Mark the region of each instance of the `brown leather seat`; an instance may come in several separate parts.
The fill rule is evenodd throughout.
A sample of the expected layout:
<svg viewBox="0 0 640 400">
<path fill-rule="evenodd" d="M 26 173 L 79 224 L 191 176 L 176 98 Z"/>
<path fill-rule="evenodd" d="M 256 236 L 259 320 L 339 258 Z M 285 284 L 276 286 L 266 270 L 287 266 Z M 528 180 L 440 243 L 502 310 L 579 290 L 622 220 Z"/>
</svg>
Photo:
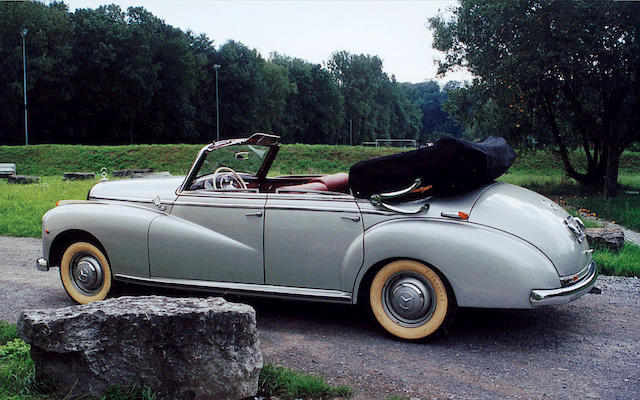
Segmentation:
<svg viewBox="0 0 640 400">
<path fill-rule="evenodd" d="M 317 181 L 313 181 L 308 183 L 297 185 L 279 187 L 278 191 L 282 192 L 301 191 L 301 192 L 306 191 L 327 191 L 329 190 L 325 184 Z"/>
<path fill-rule="evenodd" d="M 346 193 L 348 193 L 348 183 L 349 175 L 346 173 L 335 173 L 337 174 L 327 175 L 318 178 L 314 178 L 311 182 L 320 182 L 326 185 L 328 191 Z"/>
</svg>

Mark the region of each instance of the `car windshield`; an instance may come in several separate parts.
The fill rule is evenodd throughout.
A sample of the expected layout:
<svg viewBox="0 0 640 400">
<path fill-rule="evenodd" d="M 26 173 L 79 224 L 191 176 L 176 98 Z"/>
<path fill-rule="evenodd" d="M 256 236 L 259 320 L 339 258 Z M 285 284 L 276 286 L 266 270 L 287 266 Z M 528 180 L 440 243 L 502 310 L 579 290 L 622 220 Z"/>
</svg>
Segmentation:
<svg viewBox="0 0 640 400">
<path fill-rule="evenodd" d="M 247 173 L 255 176 L 263 163 L 265 158 L 269 151 L 269 146 L 251 145 L 232 145 L 212 150 L 207 156 L 198 173 L 198 178 L 204 176 L 212 174 L 220 167 L 228 167 L 238 172 Z"/>
</svg>

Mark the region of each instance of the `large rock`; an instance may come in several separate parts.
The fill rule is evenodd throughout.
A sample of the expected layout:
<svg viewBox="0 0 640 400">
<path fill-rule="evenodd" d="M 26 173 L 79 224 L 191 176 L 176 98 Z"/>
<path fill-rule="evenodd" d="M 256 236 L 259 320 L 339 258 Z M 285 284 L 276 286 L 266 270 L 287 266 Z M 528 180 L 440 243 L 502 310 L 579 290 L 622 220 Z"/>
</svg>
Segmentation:
<svg viewBox="0 0 640 400">
<path fill-rule="evenodd" d="M 131 178 L 132 177 L 136 174 L 146 174 L 153 173 L 155 169 L 149 168 L 145 169 L 134 169 L 114 170 L 113 172 L 113 176 L 116 177 L 127 177 Z"/>
<path fill-rule="evenodd" d="M 74 172 L 65 172 L 63 175 L 63 180 L 84 180 L 95 179 L 95 175 L 94 173 Z"/>
<path fill-rule="evenodd" d="M 139 173 L 135 173 L 130 177 L 135 179 L 138 178 L 169 178 L 173 176 L 167 171 L 162 171 L 164 172 L 157 172 Z"/>
<path fill-rule="evenodd" d="M 7 177 L 7 182 L 11 184 L 29 184 L 38 183 L 40 179 L 40 178 L 36 176 L 18 175 L 11 175 Z"/>
<path fill-rule="evenodd" d="M 618 228 L 585 228 L 585 234 L 591 247 L 597 247 L 606 248 L 616 252 L 620 251 L 624 244 L 624 232 Z"/>
<path fill-rule="evenodd" d="M 227 302 L 220 298 L 172 298 L 157 296 L 142 297 L 124 297 L 68 308 L 23 311 L 18 322 L 18 333 L 31 347 L 31 356 L 35 363 L 37 379 L 42 382 L 52 382 L 61 397 L 71 392 L 71 398 L 88 394 L 100 399 L 112 385 L 132 386 L 136 384 L 149 386 L 163 398 L 191 400 L 208 399 L 239 399 L 256 395 L 259 373 L 263 363 L 256 326 L 255 312 L 251 306 Z"/>
</svg>

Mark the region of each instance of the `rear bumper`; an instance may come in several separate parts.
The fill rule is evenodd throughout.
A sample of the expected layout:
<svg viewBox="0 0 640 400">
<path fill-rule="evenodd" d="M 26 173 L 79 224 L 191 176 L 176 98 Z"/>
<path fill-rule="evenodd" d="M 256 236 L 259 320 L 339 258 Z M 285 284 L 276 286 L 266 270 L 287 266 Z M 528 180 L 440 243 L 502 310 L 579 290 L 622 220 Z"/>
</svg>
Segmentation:
<svg viewBox="0 0 640 400">
<path fill-rule="evenodd" d="M 588 272 L 584 277 L 572 285 L 556 289 L 540 289 L 532 290 L 530 297 L 530 302 L 533 307 L 537 307 L 567 303 L 580 297 L 589 291 L 594 285 L 598 276 L 596 263 L 591 261 Z"/>
<path fill-rule="evenodd" d="M 38 270 L 43 271 L 48 271 L 49 269 L 48 263 L 46 259 L 42 257 L 36 260 L 35 264 Z"/>
</svg>

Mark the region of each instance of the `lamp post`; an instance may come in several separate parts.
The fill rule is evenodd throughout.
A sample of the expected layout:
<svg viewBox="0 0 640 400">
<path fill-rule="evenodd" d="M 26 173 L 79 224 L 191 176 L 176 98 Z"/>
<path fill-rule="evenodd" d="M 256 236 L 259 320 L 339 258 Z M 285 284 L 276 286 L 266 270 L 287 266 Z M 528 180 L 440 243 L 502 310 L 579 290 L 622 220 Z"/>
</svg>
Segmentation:
<svg viewBox="0 0 640 400">
<path fill-rule="evenodd" d="M 24 28 L 21 32 L 23 48 L 23 77 L 24 99 L 24 108 L 25 130 L 25 141 L 27 147 L 28 145 L 28 136 L 27 113 L 27 99 L 26 76 L 26 53 L 25 38 L 28 32 L 28 29 Z"/>
<path fill-rule="evenodd" d="M 216 141 L 220 140 L 219 119 L 219 107 L 218 86 L 218 70 L 220 69 L 221 65 L 217 64 L 214 64 L 213 67 L 215 71 L 216 81 L 216 130 L 217 134 L 216 137 L 217 137 Z"/>
</svg>

